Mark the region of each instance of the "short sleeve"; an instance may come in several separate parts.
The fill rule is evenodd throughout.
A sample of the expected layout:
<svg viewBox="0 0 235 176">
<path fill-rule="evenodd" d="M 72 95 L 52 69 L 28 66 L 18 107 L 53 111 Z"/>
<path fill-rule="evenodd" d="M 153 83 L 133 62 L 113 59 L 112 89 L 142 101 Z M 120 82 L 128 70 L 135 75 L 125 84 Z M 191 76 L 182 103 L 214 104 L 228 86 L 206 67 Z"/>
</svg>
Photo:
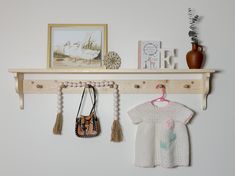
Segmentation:
<svg viewBox="0 0 235 176">
<path fill-rule="evenodd" d="M 178 104 L 177 107 L 176 120 L 177 120 L 185 124 L 186 124 L 190 121 L 194 114 L 194 112 L 192 110 L 185 106 L 181 104 Z"/>
<path fill-rule="evenodd" d="M 128 111 L 127 113 L 130 118 L 132 121 L 132 123 L 137 124 L 142 122 L 143 118 L 143 113 L 144 115 L 143 108 L 144 105 L 140 104 L 142 105 L 138 105 L 134 107 L 129 110 Z"/>
</svg>

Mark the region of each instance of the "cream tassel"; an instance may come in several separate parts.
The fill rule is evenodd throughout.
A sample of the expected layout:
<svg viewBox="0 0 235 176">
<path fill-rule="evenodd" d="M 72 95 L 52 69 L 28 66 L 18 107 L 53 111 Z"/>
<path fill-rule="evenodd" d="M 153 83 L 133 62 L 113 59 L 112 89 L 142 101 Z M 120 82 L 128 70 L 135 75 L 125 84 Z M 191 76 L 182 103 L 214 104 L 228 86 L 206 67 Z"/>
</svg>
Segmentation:
<svg viewBox="0 0 235 176">
<path fill-rule="evenodd" d="M 63 120 L 62 113 L 58 113 L 57 116 L 55 124 L 53 129 L 53 133 L 56 135 L 60 135 L 62 131 Z"/>
<path fill-rule="evenodd" d="M 112 128 L 111 141 L 116 142 L 121 142 L 123 139 L 122 127 L 121 126 L 119 120 L 114 120 L 112 126 Z"/>
</svg>

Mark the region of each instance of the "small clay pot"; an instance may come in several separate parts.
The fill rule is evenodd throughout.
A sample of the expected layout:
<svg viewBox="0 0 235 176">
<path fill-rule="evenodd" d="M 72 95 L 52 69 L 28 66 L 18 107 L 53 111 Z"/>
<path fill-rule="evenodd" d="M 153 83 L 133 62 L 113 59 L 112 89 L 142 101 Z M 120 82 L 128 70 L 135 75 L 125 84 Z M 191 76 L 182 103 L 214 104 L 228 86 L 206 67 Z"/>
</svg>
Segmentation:
<svg viewBox="0 0 235 176">
<path fill-rule="evenodd" d="M 197 44 L 198 43 L 192 43 L 192 50 L 187 53 L 186 58 L 187 64 L 189 68 L 190 69 L 200 69 L 203 61 L 203 48 L 202 46 Z"/>
</svg>

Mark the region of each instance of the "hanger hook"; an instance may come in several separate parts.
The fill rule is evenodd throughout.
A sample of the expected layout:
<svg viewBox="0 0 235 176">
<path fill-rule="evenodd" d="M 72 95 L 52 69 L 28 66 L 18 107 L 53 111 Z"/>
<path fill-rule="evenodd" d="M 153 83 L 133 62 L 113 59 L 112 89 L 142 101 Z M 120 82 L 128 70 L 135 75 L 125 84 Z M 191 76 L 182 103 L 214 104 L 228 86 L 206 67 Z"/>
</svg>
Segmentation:
<svg viewBox="0 0 235 176">
<path fill-rule="evenodd" d="M 164 98 L 166 94 L 166 88 L 164 84 L 159 84 L 155 87 L 158 89 L 159 87 L 162 91 L 162 95 L 161 98 Z"/>
<path fill-rule="evenodd" d="M 157 84 L 156 88 L 159 89 L 157 88 L 165 89 L 166 88 L 164 84 Z"/>
</svg>

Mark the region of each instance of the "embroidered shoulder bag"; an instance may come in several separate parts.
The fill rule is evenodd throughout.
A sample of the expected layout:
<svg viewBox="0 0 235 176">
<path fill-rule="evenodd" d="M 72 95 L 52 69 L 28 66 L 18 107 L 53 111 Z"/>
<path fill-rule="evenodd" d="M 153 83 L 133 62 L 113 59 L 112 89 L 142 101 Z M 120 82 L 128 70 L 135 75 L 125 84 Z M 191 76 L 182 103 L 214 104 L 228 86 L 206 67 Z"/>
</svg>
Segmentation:
<svg viewBox="0 0 235 176">
<path fill-rule="evenodd" d="M 96 109 L 96 91 L 94 87 L 92 85 L 88 84 L 88 85 L 84 87 L 84 88 L 79 106 L 76 118 L 75 132 L 78 137 L 86 138 L 98 136 L 99 135 L 101 130 L 100 127 L 100 122 L 96 114 L 95 107 Z M 92 103 L 93 104 L 89 115 L 81 115 L 80 112 L 81 107 L 86 90 L 88 88 Z M 92 96 L 92 92 L 93 94 L 93 99 Z"/>
</svg>

